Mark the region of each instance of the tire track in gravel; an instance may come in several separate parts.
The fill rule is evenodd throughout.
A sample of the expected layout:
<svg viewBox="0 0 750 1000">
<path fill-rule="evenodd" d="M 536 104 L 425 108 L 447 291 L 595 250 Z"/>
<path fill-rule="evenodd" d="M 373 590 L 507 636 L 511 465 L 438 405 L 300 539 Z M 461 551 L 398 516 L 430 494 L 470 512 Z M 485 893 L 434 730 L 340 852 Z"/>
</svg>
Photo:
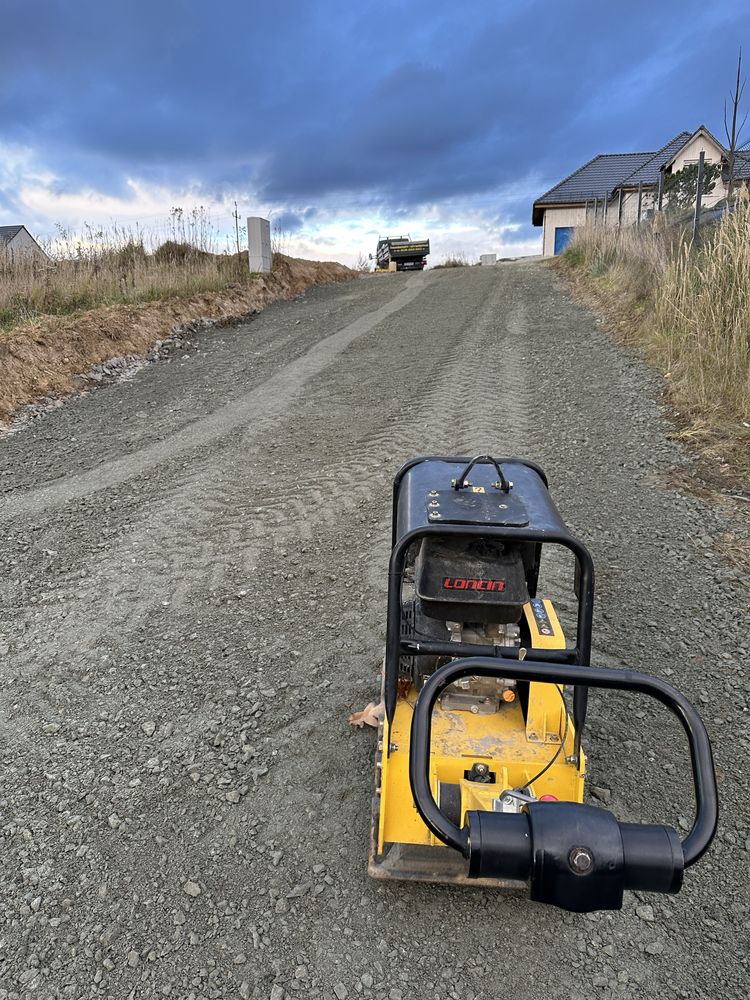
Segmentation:
<svg viewBox="0 0 750 1000">
<path fill-rule="evenodd" d="M 79 604 L 100 607 L 98 618 L 82 622 L 68 604 L 59 609 L 67 620 L 58 622 L 56 645 L 60 649 L 67 634 L 71 649 L 94 648 L 103 635 L 140 619 L 157 603 L 173 612 L 188 605 L 193 590 L 224 591 L 229 577 L 252 580 L 265 539 L 273 536 L 275 544 L 309 542 L 324 525 L 334 525 L 373 494 L 372 477 L 386 474 L 377 490 L 381 498 L 388 497 L 388 480 L 403 457 L 414 452 L 447 448 L 471 451 L 486 449 L 497 436 L 499 417 L 504 438 L 522 439 L 523 410 L 505 402 L 494 420 L 498 358 L 502 358 L 503 377 L 520 381 L 523 374 L 516 339 L 523 330 L 523 311 L 504 314 L 505 284 L 501 280 L 482 289 L 486 298 L 473 303 L 477 315 L 469 317 L 457 335 L 443 329 L 452 346 L 435 358 L 436 368 L 416 402 L 384 427 L 383 413 L 373 410 L 366 434 L 344 438 L 333 451 L 306 461 L 289 491 L 289 467 L 277 468 L 273 450 L 289 455 L 300 425 L 317 418 L 325 427 L 331 416 L 325 401 L 334 399 L 347 368 L 356 373 L 363 360 L 354 348 L 315 376 L 283 420 L 271 414 L 244 430 L 239 442 L 231 436 L 221 441 L 218 451 L 200 458 L 200 468 L 182 467 L 156 511 L 151 506 L 113 547 L 91 557 L 86 582 L 73 580 Z M 372 368 L 374 381 L 398 386 L 395 399 L 408 398 L 410 370 L 396 351 L 388 364 Z M 470 399 L 456 428 L 448 419 L 441 435 L 424 436 L 432 414 L 445 408 L 445 399 Z M 389 333 L 376 326 L 367 340 L 374 356 L 382 355 L 382 341 Z M 238 462 L 237 452 L 250 454 L 257 448 L 268 459 Z M 485 414 L 473 430 L 471 413 Z M 352 394 L 359 392 L 356 374 L 351 379 Z M 421 344 L 413 344 L 415 362 L 420 358 Z M 330 501 L 333 483 L 337 499 L 333 506 Z M 79 478 L 90 485 L 89 474 Z"/>
<path fill-rule="evenodd" d="M 251 448 L 259 439 L 266 441 L 259 454 L 273 454 L 277 426 L 308 382 L 325 370 L 346 348 L 413 302 L 430 282 L 426 275 L 416 275 L 389 301 L 325 338 L 281 371 L 246 394 L 193 425 L 136 452 L 79 475 L 0 500 L 0 520 L 40 514 L 124 484 L 127 489 L 162 463 L 173 465 L 189 448 L 194 454 L 171 479 L 167 495 L 144 511 L 114 545 L 94 553 L 74 575 L 58 580 L 54 594 L 63 601 L 50 608 L 56 650 L 95 651 L 101 639 L 142 620 L 155 605 L 173 611 L 186 605 L 194 589 L 221 590 L 230 571 L 252 577 L 263 538 L 281 528 L 254 502 L 260 480 L 274 477 L 273 459 L 243 463 L 233 432 L 241 430 L 242 450 Z M 22 674 L 29 677 L 38 670 L 40 649 L 31 648 L 16 658 Z M 305 517 L 296 522 L 298 534 L 311 539 L 313 530 Z M 209 537 L 195 542 L 207 525 Z"/>
<path fill-rule="evenodd" d="M 533 396 L 527 375 L 528 324 L 526 303 L 514 299 L 513 280 L 500 268 L 493 274 L 478 274 L 466 298 L 467 315 L 458 331 L 439 323 L 447 300 L 460 294 L 449 280 L 434 288 L 434 367 L 426 374 L 423 345 L 380 325 L 419 295 L 423 283 L 412 280 L 394 301 L 339 331 L 349 340 L 349 350 L 334 355 L 319 371 L 306 374 L 302 394 L 276 397 L 276 409 L 242 430 L 240 439 L 225 434 L 214 450 L 179 469 L 163 499 L 145 510 L 116 543 L 88 559 L 84 583 L 76 577 L 60 581 L 56 589 L 77 596 L 54 609 L 56 648 L 95 649 L 102 636 L 142 620 L 157 605 L 174 613 L 189 606 L 193 591 L 226 592 L 232 580 L 252 580 L 269 536 L 276 546 L 309 542 L 325 527 L 337 525 L 359 506 L 377 510 L 381 521 L 393 471 L 407 455 L 419 453 L 475 453 L 485 451 L 532 454 Z M 370 374 L 367 391 L 391 395 L 387 420 L 379 409 L 359 416 L 357 437 L 344 433 L 330 449 L 331 404 L 337 399 L 346 411 L 357 399 L 363 363 Z M 27 503 L 33 510 L 73 489 L 99 488 L 103 480 L 97 469 L 9 501 L 12 513 Z M 225 428 L 277 390 L 276 379 L 272 379 L 220 412 Z M 293 489 L 289 488 L 290 469 L 272 456 L 293 454 L 300 424 L 309 428 L 312 450 L 295 472 Z M 369 583 L 382 587 L 380 565 L 388 558 L 384 541 L 365 571 Z M 117 482 L 125 460 L 119 460 L 103 470 Z M 214 438 L 217 422 L 211 418 L 198 436 Z M 169 443 L 184 446 L 184 432 L 160 442 L 162 452 Z M 134 457 L 138 464 L 155 458 L 153 449 L 144 449 Z M 413 323 L 407 311 L 402 318 L 407 331 Z M 27 666 L 33 671 L 37 654 L 29 654 Z M 280 418 L 279 401 L 291 409 Z M 77 606 L 87 609 L 83 621 L 76 612 Z"/>
<path fill-rule="evenodd" d="M 416 453 L 444 452 L 473 454 L 483 450 L 497 450 L 499 440 L 505 453 L 516 452 L 528 436 L 529 408 L 525 367 L 521 346 L 526 328 L 525 308 L 518 307 L 503 316 L 507 288 L 502 281 L 488 288 L 488 295 L 476 314 L 462 329 L 421 386 L 411 381 L 412 371 L 397 361 L 392 365 L 383 362 L 367 385 L 370 391 L 389 386 L 399 402 L 384 421 L 382 412 L 374 412 L 368 426 L 355 437 L 343 436 L 324 464 L 315 463 L 314 472 L 304 473 L 297 484 L 298 497 L 289 521 L 297 524 L 299 510 L 316 511 L 316 519 L 336 523 L 342 508 L 352 508 L 372 494 L 372 478 L 382 472 L 385 462 L 394 462 Z M 318 381 L 317 393 L 306 403 L 310 417 L 317 404 L 331 393 L 328 378 L 342 382 L 341 366 Z M 281 527 L 287 518 L 272 495 L 257 510 L 276 509 L 278 519 L 275 526 Z M 330 503 L 331 483 L 335 482 L 340 493 L 334 510 Z M 387 467 L 386 480 L 396 471 L 392 464 Z M 360 366 L 361 359 L 351 358 L 351 366 Z M 508 382 L 507 392 L 499 383 L 499 377 Z"/>
<path fill-rule="evenodd" d="M 271 468 L 266 496 L 255 491 L 258 477 L 253 473 L 232 484 L 233 503 L 243 525 L 245 571 L 251 575 L 258 555 L 258 543 L 272 533 L 277 545 L 310 541 L 325 527 L 334 527 L 358 507 L 372 507 L 373 493 L 387 499 L 390 479 L 400 461 L 411 454 L 443 451 L 472 454 L 497 448 L 500 439 L 504 453 L 519 451 L 528 435 L 530 401 L 526 381 L 522 346 L 527 332 L 525 307 L 519 303 L 508 310 L 508 288 L 500 272 L 496 281 L 483 287 L 484 300 L 474 304 L 475 312 L 454 337 L 452 330 L 442 330 L 454 343 L 436 358 L 435 367 L 416 393 L 410 366 L 404 366 L 400 352 L 369 367 L 368 392 L 389 386 L 397 407 L 384 422 L 382 411 L 374 410 L 369 421 L 359 420 L 357 437 L 343 433 L 334 449 L 301 457 L 301 468 L 295 471 L 293 489 L 289 489 L 289 470 Z M 330 403 L 348 382 L 353 396 L 359 391 L 356 374 L 363 367 L 363 359 L 355 350 L 318 376 L 304 398 L 300 399 L 289 421 L 273 431 L 280 454 L 293 453 L 299 423 L 308 427 L 318 414 L 323 427 L 330 421 Z M 381 356 L 390 336 L 387 331 L 374 330 L 370 338 L 371 350 Z M 227 545 L 237 552 L 231 538 L 218 542 L 215 556 L 220 562 Z M 261 525 L 254 545 L 247 546 L 248 524 Z M 368 563 L 374 576 L 379 576 L 378 559 Z M 408 398 L 413 397 L 404 410 L 399 401 Z M 328 435 L 320 433 L 319 440 L 328 443 Z M 445 419 L 436 422 L 434 414 L 443 414 Z"/>
<path fill-rule="evenodd" d="M 0 502 L 0 517 L 7 518 L 39 513 L 47 508 L 58 506 L 120 484 L 192 449 L 204 446 L 236 429 L 254 423 L 260 427 L 282 417 L 289 404 L 311 378 L 320 372 L 354 341 L 412 302 L 423 290 L 429 278 L 421 274 L 409 279 L 405 288 L 388 303 L 349 324 L 315 345 L 304 355 L 270 378 L 262 385 L 198 422 L 152 445 L 76 476 L 69 477 L 48 486 L 28 491 Z"/>
</svg>

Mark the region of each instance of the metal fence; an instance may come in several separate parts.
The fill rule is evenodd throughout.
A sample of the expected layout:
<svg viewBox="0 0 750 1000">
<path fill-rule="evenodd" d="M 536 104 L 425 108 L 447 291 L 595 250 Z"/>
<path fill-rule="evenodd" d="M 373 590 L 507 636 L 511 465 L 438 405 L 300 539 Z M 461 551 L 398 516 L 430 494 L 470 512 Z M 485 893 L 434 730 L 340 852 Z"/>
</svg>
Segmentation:
<svg viewBox="0 0 750 1000">
<path fill-rule="evenodd" d="M 716 223 L 724 213 L 734 210 L 727 204 L 705 208 L 702 203 L 705 193 L 705 154 L 701 151 L 698 162 L 695 201 L 692 209 L 684 209 L 685 221 L 692 224 L 693 240 L 698 241 L 702 224 Z M 590 196 L 583 195 L 587 224 L 610 224 L 614 221 L 618 227 L 624 224 L 624 208 L 626 192 L 620 187 L 616 198 L 591 192 Z M 660 171 L 658 187 L 655 192 L 650 184 L 646 186 L 641 182 L 633 190 L 637 197 L 635 219 L 626 223 L 638 226 L 653 219 L 657 211 L 661 212 L 665 206 L 664 174 Z"/>
</svg>

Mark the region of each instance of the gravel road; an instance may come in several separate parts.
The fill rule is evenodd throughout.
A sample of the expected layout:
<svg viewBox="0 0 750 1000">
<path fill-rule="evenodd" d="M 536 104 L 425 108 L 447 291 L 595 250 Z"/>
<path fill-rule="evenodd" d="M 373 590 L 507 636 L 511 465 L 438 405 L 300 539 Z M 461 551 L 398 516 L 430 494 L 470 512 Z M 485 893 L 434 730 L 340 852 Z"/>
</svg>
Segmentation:
<svg viewBox="0 0 750 1000">
<path fill-rule="evenodd" d="M 391 1000 L 747 997 L 748 983 L 750 800 L 747 712 L 750 618 L 743 580 L 715 551 L 732 525 L 719 508 L 675 486 L 689 459 L 669 437 L 656 377 L 575 305 L 544 263 L 519 263 L 363 279 L 353 284 L 316 288 L 298 300 L 273 305 L 247 325 L 188 337 L 134 376 L 75 399 L 0 441 L 0 630 L 3 863 L 0 872 L 0 998 L 387 998 Z M 524 454 L 545 466 L 562 514 L 591 547 L 599 571 L 594 655 L 600 663 L 633 665 L 671 678 L 701 707 L 715 746 L 723 812 L 716 844 L 676 897 L 628 895 L 623 912 L 577 916 L 487 891 L 373 882 L 365 875 L 375 733 L 349 729 L 346 715 L 375 696 L 383 641 L 391 475 L 415 452 Z M 587 738 L 591 789 L 621 817 L 686 825 L 692 809 L 685 741 L 663 709 L 637 699 L 592 693 Z M 546 588 L 569 621 L 572 608 L 568 568 L 549 561 Z"/>
</svg>

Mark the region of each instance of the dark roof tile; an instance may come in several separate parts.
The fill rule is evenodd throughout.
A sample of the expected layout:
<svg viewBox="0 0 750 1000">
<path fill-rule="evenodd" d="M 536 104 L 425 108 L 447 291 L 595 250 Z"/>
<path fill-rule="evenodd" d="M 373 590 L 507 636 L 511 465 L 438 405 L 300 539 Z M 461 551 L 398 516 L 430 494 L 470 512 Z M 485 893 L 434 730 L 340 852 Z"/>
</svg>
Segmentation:
<svg viewBox="0 0 750 1000">
<path fill-rule="evenodd" d="M 735 179 L 750 179 L 750 151 L 737 151 L 735 162 L 735 171 L 734 173 Z"/>
<path fill-rule="evenodd" d="M 651 152 L 634 153 L 600 154 L 579 168 L 535 201 L 533 206 L 532 221 L 534 225 L 541 225 L 543 220 L 543 210 L 547 205 L 581 203 L 610 195 L 613 189 L 626 177 L 642 166 L 655 154 Z"/>
<path fill-rule="evenodd" d="M 10 242 L 24 227 L 23 225 L 16 225 L 14 226 L 0 226 L 0 246 L 3 246 Z"/>
<path fill-rule="evenodd" d="M 660 169 L 666 163 L 684 146 L 694 133 L 683 131 L 677 135 L 657 152 L 653 154 L 649 160 L 620 182 L 616 187 L 636 187 L 640 183 L 647 185 L 654 185 L 658 183 Z"/>
<path fill-rule="evenodd" d="M 648 186 L 657 185 L 661 168 L 672 159 L 686 143 L 703 129 L 714 139 L 703 125 L 696 130 L 680 132 L 656 152 L 601 154 L 579 168 L 536 200 L 533 205 L 532 220 L 534 225 L 541 225 L 545 206 L 568 204 L 579 204 L 599 198 L 610 197 L 621 187 L 637 187 L 639 183 Z M 750 177 L 750 150 L 741 160 L 738 154 L 737 177 Z"/>
<path fill-rule="evenodd" d="M 589 161 L 539 198 L 535 203 L 541 205 L 577 202 L 604 197 L 624 178 L 645 164 L 655 154 L 652 152 L 636 153 L 602 154 Z"/>
</svg>

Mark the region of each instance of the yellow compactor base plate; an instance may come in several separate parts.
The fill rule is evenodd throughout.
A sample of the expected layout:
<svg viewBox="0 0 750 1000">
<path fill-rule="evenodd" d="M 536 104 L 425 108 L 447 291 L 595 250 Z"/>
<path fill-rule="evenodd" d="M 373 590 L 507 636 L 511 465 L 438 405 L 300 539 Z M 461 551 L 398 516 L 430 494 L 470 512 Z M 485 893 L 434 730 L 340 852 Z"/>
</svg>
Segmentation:
<svg viewBox="0 0 750 1000">
<path fill-rule="evenodd" d="M 565 743 L 554 764 L 532 785 L 535 796 L 551 795 L 560 800 L 582 802 L 586 759 L 582 752 L 579 766 L 572 760 L 575 738 L 572 720 L 567 721 L 560 692 L 556 685 L 532 682 L 528 687 L 528 701 L 525 714 L 518 699 L 508 703 L 500 699 L 497 711 L 475 714 L 467 710 L 446 709 L 439 700 L 433 714 L 430 772 L 432 794 L 439 802 L 441 782 L 461 788 L 461 826 L 469 809 L 493 811 L 493 804 L 504 790 L 524 787 L 555 755 L 564 736 Z M 412 687 L 400 693 L 390 733 L 386 722 L 380 726 L 369 872 L 374 877 L 476 885 L 484 884 L 507 889 L 523 888 L 521 882 L 467 879 L 468 862 L 454 850 L 443 845 L 425 826 L 414 805 L 409 780 L 409 748 L 413 706 L 418 692 Z M 564 638 L 550 601 L 542 602 L 554 633 L 543 638 L 545 648 L 564 648 Z M 475 763 L 487 764 L 495 781 L 486 784 L 469 781 L 466 776 Z"/>
</svg>

